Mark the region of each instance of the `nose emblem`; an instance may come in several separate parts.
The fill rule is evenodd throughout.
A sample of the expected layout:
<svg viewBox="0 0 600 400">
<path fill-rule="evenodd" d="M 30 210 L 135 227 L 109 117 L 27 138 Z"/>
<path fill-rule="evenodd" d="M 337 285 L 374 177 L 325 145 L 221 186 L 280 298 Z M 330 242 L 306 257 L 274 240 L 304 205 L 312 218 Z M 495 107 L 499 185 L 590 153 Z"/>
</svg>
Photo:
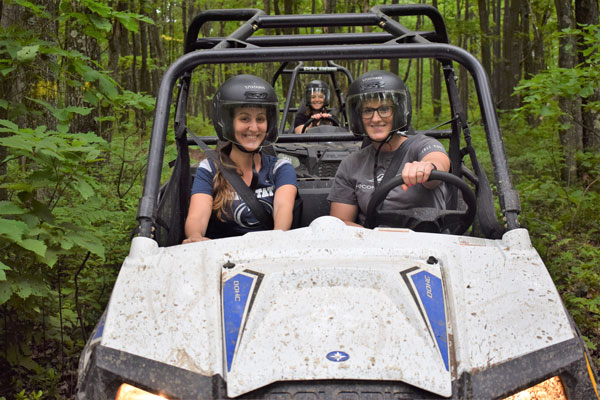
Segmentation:
<svg viewBox="0 0 600 400">
<path fill-rule="evenodd" d="M 333 351 L 329 353 L 326 356 L 327 359 L 333 362 L 343 362 L 349 359 L 349 355 L 346 353 L 342 351 Z"/>
</svg>

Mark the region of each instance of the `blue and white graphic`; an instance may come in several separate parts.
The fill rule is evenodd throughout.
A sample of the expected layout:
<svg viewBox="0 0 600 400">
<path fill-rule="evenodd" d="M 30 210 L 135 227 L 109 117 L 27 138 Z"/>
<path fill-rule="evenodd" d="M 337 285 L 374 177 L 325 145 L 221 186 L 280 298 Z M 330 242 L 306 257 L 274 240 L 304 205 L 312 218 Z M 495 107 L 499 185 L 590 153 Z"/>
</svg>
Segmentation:
<svg viewBox="0 0 600 400">
<path fill-rule="evenodd" d="M 241 200 L 239 201 L 234 201 L 234 206 L 233 217 L 235 222 L 239 225 L 245 228 L 251 228 L 257 226 L 260 222 L 254 215 L 247 204 Z M 266 211 L 268 215 L 273 215 L 273 208 L 272 204 L 267 201 L 263 200 L 259 198 L 259 202 L 264 206 Z M 258 192 L 262 189 L 257 189 Z M 272 188 L 271 191 L 272 194 Z"/>
<path fill-rule="evenodd" d="M 348 360 L 350 356 L 346 353 L 342 351 L 332 351 L 326 355 L 326 357 L 329 361 L 336 362 L 343 362 Z"/>
<path fill-rule="evenodd" d="M 91 340 L 94 341 L 102 338 L 103 332 L 104 327 L 106 318 L 106 313 L 103 313 L 103 314 L 100 321 L 99 322 L 95 333 Z"/>
<path fill-rule="evenodd" d="M 225 282 L 223 288 L 223 305 L 224 333 L 227 362 L 227 370 L 229 373 L 236 348 L 240 338 L 242 325 L 245 317 L 253 284 L 257 278 L 241 274 L 237 274 Z"/>
<path fill-rule="evenodd" d="M 449 371 L 448 342 L 444 301 L 442 282 L 440 278 L 425 271 L 421 271 L 410 276 L 415 286 L 424 308 L 436 341 L 445 365 L 446 370 Z"/>
</svg>

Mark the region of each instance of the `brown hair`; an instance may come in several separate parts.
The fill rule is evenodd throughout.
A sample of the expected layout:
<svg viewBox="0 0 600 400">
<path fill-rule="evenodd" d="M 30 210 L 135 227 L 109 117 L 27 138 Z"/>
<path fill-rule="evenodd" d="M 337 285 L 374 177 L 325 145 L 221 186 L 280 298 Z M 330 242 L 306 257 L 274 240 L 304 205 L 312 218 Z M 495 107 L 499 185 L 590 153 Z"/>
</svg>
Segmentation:
<svg viewBox="0 0 600 400">
<path fill-rule="evenodd" d="M 217 167 L 217 171 L 213 180 L 213 200 L 212 209 L 219 220 L 224 221 L 225 217 L 229 217 L 228 210 L 230 210 L 232 202 L 235 197 L 235 191 L 227 179 L 223 175 Z M 231 141 L 218 146 L 217 151 L 221 166 L 236 171 L 239 175 L 243 175 L 235 163 L 231 160 L 229 156 L 232 146 Z"/>
</svg>

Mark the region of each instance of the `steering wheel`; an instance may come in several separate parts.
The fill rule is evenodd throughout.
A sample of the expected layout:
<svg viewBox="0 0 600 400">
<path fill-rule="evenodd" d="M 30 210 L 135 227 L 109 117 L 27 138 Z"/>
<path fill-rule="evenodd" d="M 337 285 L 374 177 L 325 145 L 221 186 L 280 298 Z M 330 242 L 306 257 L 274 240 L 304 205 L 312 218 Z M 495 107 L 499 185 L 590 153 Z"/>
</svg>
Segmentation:
<svg viewBox="0 0 600 400">
<path fill-rule="evenodd" d="M 381 225 L 396 227 L 404 227 L 415 231 L 439 233 L 463 234 L 473 222 L 476 214 L 476 198 L 470 186 L 460 178 L 452 174 L 440 171 L 432 171 L 428 180 L 439 180 L 456 187 L 460 190 L 467 206 L 467 210 L 440 210 L 436 208 L 425 207 L 402 210 L 382 210 L 378 209 L 392 189 L 404 183 L 401 175 L 396 176 L 377 188 L 374 192 L 367 207 L 365 227 L 372 228 Z"/>
<path fill-rule="evenodd" d="M 305 133 L 306 130 L 309 125 L 316 121 L 329 121 L 331 122 L 333 126 L 339 127 L 340 125 L 336 118 L 332 117 L 322 117 L 319 119 L 311 118 L 304 124 L 302 128 L 301 133 Z"/>
</svg>

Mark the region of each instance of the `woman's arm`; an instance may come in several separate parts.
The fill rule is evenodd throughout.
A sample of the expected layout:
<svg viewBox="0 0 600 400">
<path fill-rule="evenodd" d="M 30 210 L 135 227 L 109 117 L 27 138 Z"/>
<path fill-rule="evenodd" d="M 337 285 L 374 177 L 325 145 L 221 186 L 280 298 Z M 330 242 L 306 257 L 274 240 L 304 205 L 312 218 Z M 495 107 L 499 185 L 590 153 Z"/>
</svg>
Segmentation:
<svg viewBox="0 0 600 400">
<path fill-rule="evenodd" d="M 299 125 L 294 128 L 294 133 L 298 134 L 302 133 L 302 129 L 304 125 L 304 123 L 310 119 L 313 118 L 315 121 L 305 128 L 308 129 L 315 126 L 318 126 L 318 121 L 322 118 L 330 118 L 332 115 L 328 113 L 317 113 L 309 116 L 309 118 L 305 120 L 305 122 Z"/>
<path fill-rule="evenodd" d="M 406 163 L 402 171 L 402 177 L 404 181 L 403 189 L 407 190 L 408 187 L 421 183 L 428 189 L 433 189 L 439 185 L 440 181 L 436 181 L 426 182 L 432 171 L 437 170 L 444 172 L 448 172 L 450 168 L 450 161 L 448 157 L 445 153 L 439 151 L 435 151 L 424 156 L 422 160 L 409 163 Z"/>
<path fill-rule="evenodd" d="M 274 230 L 289 230 L 292 225 L 294 204 L 296 196 L 297 190 L 296 186 L 289 184 L 280 186 L 275 192 L 273 203 Z"/>
<path fill-rule="evenodd" d="M 212 211 L 213 196 L 202 193 L 196 193 L 191 196 L 189 211 L 185 224 L 186 239 L 182 243 L 188 243 L 209 240 L 205 235 Z"/>
<path fill-rule="evenodd" d="M 338 218 L 342 220 L 346 225 L 352 226 L 363 227 L 355 222 L 358 212 L 358 206 L 354 205 L 337 202 L 331 202 L 330 209 L 330 215 Z"/>
</svg>

